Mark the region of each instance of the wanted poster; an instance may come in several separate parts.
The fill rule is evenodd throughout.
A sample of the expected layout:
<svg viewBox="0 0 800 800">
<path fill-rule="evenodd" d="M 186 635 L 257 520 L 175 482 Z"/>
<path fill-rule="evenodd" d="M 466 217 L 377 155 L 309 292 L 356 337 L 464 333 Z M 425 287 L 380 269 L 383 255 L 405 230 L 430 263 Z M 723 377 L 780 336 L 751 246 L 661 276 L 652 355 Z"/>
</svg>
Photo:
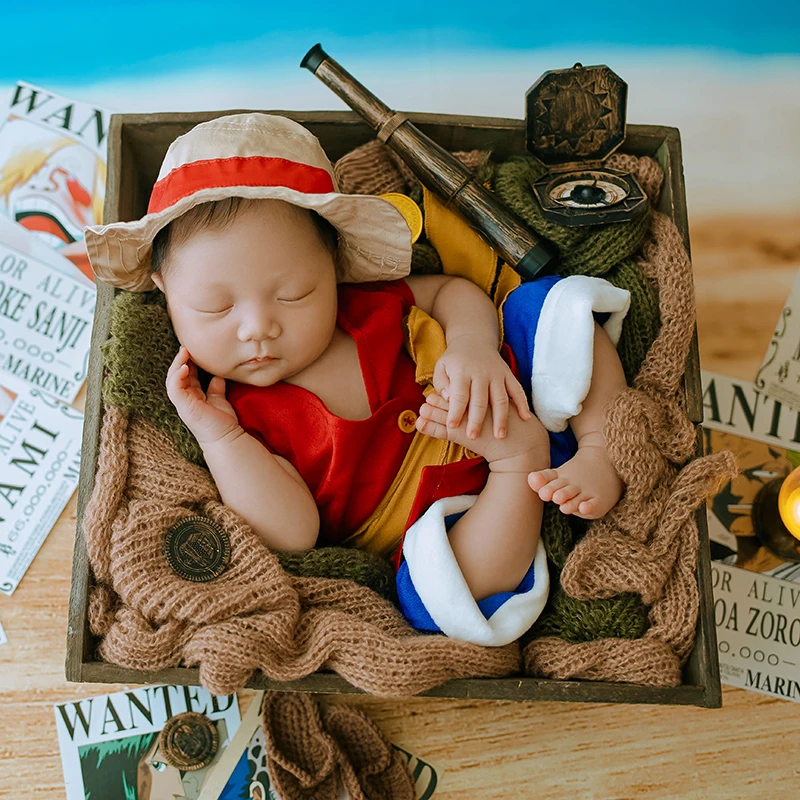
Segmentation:
<svg viewBox="0 0 800 800">
<path fill-rule="evenodd" d="M 55 717 L 64 774 L 67 800 L 125 800 L 131 798 L 182 798 L 196 800 L 204 784 L 215 768 L 231 737 L 239 727 L 240 717 L 236 695 L 214 696 L 202 687 L 161 685 L 144 687 L 55 705 Z M 165 740 L 160 734 L 166 723 L 187 712 L 201 716 L 202 727 L 215 738 L 216 746 L 206 751 L 209 735 L 192 738 L 191 730 L 184 730 Z M 182 741 L 193 754 L 203 757 L 198 765 L 188 765 L 189 769 L 180 769 L 169 751 L 173 738 L 178 744 Z"/>
<path fill-rule="evenodd" d="M 68 404 L 74 401 L 87 374 L 92 321 L 96 298 L 96 288 L 55 269 L 26 246 L 31 235 L 3 220 L 0 224 L 0 385 L 5 373 L 18 381 L 38 389 Z"/>
<path fill-rule="evenodd" d="M 0 386 L 0 593 L 11 595 L 77 487 L 79 472 L 83 418 L 82 414 L 35 389 L 28 389 L 17 395 Z"/>
<path fill-rule="evenodd" d="M 55 249 L 72 262 L 74 273 L 92 277 L 83 240 L 84 226 L 101 223 L 105 193 L 107 137 L 111 111 L 73 100 L 24 82 L 19 82 L 12 92 L 7 112 L 0 119 L 0 214 L 29 231 L 49 247 Z"/>
<path fill-rule="evenodd" d="M 715 611 L 721 678 L 724 683 L 800 703 L 800 585 L 769 576 L 743 570 L 717 562 L 712 562 L 712 583 L 715 600 Z"/>
<path fill-rule="evenodd" d="M 800 462 L 800 413 L 752 383 L 703 371 L 704 439 L 706 452 L 733 451 L 740 473 L 707 502 L 712 561 L 712 582 L 721 679 L 725 683 L 800 703 L 800 564 L 784 561 L 762 544 L 753 525 L 752 512 L 755 499 L 764 485 L 789 474 Z"/>
</svg>

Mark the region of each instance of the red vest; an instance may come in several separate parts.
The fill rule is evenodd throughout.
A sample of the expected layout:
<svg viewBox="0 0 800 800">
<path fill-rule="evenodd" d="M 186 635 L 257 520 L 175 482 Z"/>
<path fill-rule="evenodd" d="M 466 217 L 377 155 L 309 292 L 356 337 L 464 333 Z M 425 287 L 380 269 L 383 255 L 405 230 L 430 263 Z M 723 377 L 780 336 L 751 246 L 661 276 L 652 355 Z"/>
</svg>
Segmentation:
<svg viewBox="0 0 800 800">
<path fill-rule="evenodd" d="M 417 412 L 424 401 L 422 387 L 415 382 L 415 365 L 404 349 L 403 319 L 414 303 L 413 293 L 404 281 L 339 285 L 337 325 L 355 340 L 372 416 L 362 421 L 346 420 L 332 414 L 314 393 L 283 381 L 264 388 L 228 381 L 227 395 L 244 430 L 293 464 L 308 485 L 319 508 L 321 520 L 319 545 L 336 545 L 348 537 L 372 514 L 399 470 L 415 432 L 404 412 Z"/>
</svg>

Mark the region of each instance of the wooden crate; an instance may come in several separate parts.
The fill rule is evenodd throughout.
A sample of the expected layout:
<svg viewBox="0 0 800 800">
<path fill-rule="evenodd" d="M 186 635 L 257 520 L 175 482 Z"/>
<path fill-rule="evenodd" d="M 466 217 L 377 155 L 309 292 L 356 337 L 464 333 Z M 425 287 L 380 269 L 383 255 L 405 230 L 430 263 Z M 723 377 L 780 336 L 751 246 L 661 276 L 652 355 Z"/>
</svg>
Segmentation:
<svg viewBox="0 0 800 800">
<path fill-rule="evenodd" d="M 720 707 L 721 695 L 714 620 L 706 514 L 704 505 L 696 514 L 700 535 L 698 578 L 701 601 L 695 645 L 679 687 L 657 688 L 622 683 L 548 680 L 528 677 L 452 680 L 425 693 L 430 696 L 526 700 L 674 704 Z M 88 596 L 92 578 L 82 532 L 82 518 L 94 484 L 102 415 L 100 345 L 107 339 L 114 289 L 101 283 L 98 288 L 89 370 L 78 503 L 78 522 L 73 565 L 65 675 L 70 681 L 133 684 L 169 683 L 194 685 L 199 682 L 198 668 L 174 668 L 155 672 L 126 669 L 96 660 L 96 642 L 89 630 L 87 618 Z M 137 219 L 144 215 L 164 155 L 171 141 L 197 124 L 230 112 L 135 115 L 113 115 L 109 131 L 109 161 L 105 223 Z M 410 113 L 409 118 L 426 134 L 449 151 L 502 147 L 507 150 L 524 152 L 524 124 L 522 120 Z M 672 218 L 689 246 L 679 130 L 670 127 L 630 125 L 621 152 L 655 157 L 666 172 L 658 209 Z M 303 124 L 319 138 L 332 161 L 374 138 L 374 133 L 355 112 L 275 112 Z M 325 693 L 360 692 L 336 674 L 319 672 L 294 682 L 275 682 L 256 672 L 248 686 Z M 697 425 L 702 421 L 702 396 L 696 335 L 688 358 L 685 382 L 688 413 Z M 702 455 L 702 438 L 698 436 L 697 456 Z"/>
</svg>

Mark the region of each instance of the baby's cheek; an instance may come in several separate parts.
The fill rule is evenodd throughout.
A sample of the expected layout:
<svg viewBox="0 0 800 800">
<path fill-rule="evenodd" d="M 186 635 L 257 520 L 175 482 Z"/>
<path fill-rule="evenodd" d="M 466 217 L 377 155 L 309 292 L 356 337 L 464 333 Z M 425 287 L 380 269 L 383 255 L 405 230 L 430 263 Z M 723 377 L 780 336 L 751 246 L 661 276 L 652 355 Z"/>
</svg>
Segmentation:
<svg viewBox="0 0 800 800">
<path fill-rule="evenodd" d="M 176 326 L 176 334 L 181 342 L 187 349 L 196 365 L 210 374 L 224 376 L 236 366 L 238 350 L 236 341 L 231 340 L 219 324 L 205 324 L 192 322 L 180 327 Z"/>
</svg>

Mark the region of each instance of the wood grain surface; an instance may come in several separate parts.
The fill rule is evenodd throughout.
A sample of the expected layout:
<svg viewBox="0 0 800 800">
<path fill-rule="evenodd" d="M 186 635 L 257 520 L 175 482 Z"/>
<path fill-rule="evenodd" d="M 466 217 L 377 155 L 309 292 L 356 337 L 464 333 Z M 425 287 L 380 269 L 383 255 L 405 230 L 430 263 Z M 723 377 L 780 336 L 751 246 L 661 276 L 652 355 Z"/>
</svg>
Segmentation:
<svg viewBox="0 0 800 800">
<path fill-rule="evenodd" d="M 366 710 L 395 743 L 444 768 L 443 782 L 435 797 L 445 800 L 512 798 L 610 800 L 629 798 L 724 798 L 800 797 L 800 768 L 791 748 L 800 735 L 800 705 L 749 692 L 725 688 L 722 710 L 655 706 L 628 706 L 423 699 L 392 702 L 363 697 L 334 698 L 330 702 L 348 702 Z M 10 642 L 0 647 L 0 798 L 40 800 L 65 797 L 52 704 L 124 688 L 94 684 L 68 684 L 64 678 L 65 639 L 76 506 L 74 496 L 12 598 L 0 597 L 0 618 Z M 695 220 L 690 228 L 695 267 L 701 363 L 707 369 L 752 381 L 800 262 L 800 218 L 727 218 Z M 252 692 L 240 693 L 245 706 Z"/>
</svg>

